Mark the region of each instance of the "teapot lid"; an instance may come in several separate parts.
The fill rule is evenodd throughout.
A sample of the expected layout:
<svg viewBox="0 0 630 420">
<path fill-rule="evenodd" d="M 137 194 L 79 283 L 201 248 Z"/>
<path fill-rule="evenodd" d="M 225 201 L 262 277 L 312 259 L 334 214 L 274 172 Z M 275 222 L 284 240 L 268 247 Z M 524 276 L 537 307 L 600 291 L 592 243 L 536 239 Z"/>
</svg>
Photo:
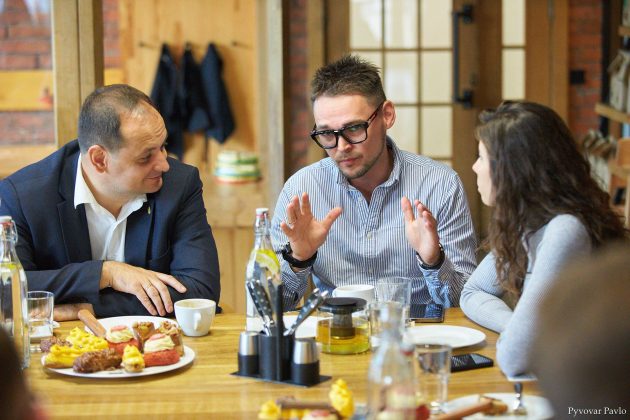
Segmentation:
<svg viewBox="0 0 630 420">
<path fill-rule="evenodd" d="M 367 303 L 365 299 L 349 297 L 331 297 L 327 298 L 319 308 L 320 311 L 327 312 L 334 314 L 350 314 L 364 309 Z"/>
</svg>

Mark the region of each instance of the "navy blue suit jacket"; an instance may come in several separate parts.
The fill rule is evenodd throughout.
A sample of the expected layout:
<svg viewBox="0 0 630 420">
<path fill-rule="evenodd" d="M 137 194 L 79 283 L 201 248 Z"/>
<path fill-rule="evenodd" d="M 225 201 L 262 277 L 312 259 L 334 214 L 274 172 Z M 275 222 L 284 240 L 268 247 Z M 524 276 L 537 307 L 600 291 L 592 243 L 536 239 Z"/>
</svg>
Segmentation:
<svg viewBox="0 0 630 420">
<path fill-rule="evenodd" d="M 135 296 L 108 288 L 98 291 L 103 261 L 92 260 L 88 227 L 84 206 L 74 207 L 74 190 L 79 153 L 76 139 L 41 161 L 26 167 L 0 182 L 0 214 L 13 216 L 18 232 L 17 254 L 26 272 L 29 290 L 46 290 L 54 292 L 56 304 L 86 302 L 92 303 L 97 316 L 144 315 L 149 313 Z M 170 170 L 163 175 L 163 186 L 158 192 L 149 194 L 142 208 L 130 215 L 127 221 L 125 248 L 125 263 L 172 275 L 188 288 L 183 294 L 168 286 L 172 301 L 194 297 L 212 299 L 218 303 L 220 295 L 219 263 L 215 242 L 207 218 L 202 196 L 202 183 L 197 169 L 169 158 Z"/>
</svg>

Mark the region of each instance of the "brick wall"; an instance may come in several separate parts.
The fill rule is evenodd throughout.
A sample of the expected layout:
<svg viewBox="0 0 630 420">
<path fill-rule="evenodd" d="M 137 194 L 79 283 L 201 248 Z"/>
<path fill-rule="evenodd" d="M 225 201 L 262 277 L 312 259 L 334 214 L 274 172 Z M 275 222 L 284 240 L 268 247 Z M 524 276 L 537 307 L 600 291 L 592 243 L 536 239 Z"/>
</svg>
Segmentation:
<svg viewBox="0 0 630 420">
<path fill-rule="evenodd" d="M 23 70 L 52 70 L 50 13 L 48 0 L 31 3 L 40 7 L 36 10 L 28 10 L 25 0 L 5 0 L 0 2 L 4 7 L 0 11 L 0 71 L 13 72 Z M 0 145 L 19 144 L 48 144 L 54 142 L 54 122 L 53 111 L 0 112 Z M 120 52 L 118 38 L 118 0 L 103 0 L 105 67 L 120 67 Z"/>
<path fill-rule="evenodd" d="M 17 70 L 50 69 L 52 64 L 51 57 L 51 32 L 49 10 L 43 9 L 28 11 L 24 0 L 5 0 L 3 9 L 0 13 L 0 70 Z M 48 3 L 42 2 L 46 8 Z"/>
<path fill-rule="evenodd" d="M 602 58 L 602 36 L 601 32 L 602 18 L 602 2 L 589 0 L 571 0 L 569 10 L 569 66 L 571 70 L 584 70 L 584 84 L 571 85 L 569 91 L 569 125 L 576 138 L 580 139 L 591 129 L 597 129 L 599 124 L 599 118 L 594 111 L 595 104 L 601 100 L 600 92 L 603 74 L 601 62 Z"/>
<path fill-rule="evenodd" d="M 290 0 L 289 5 L 289 76 L 289 104 L 290 110 L 289 125 L 289 137 L 291 156 L 284 161 L 288 163 L 287 174 L 290 175 L 305 166 L 308 149 L 311 140 L 308 134 L 312 126 L 312 116 L 309 104 L 310 91 L 307 66 L 307 35 L 306 31 L 307 25 L 306 18 L 307 0 Z"/>
</svg>

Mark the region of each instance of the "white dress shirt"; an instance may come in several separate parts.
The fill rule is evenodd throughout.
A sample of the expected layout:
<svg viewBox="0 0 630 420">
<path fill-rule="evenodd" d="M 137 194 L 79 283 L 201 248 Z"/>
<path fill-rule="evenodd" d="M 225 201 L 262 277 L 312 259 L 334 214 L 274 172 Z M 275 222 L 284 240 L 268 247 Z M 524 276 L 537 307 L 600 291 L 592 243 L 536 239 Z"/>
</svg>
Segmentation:
<svg viewBox="0 0 630 420">
<path fill-rule="evenodd" d="M 147 201 L 146 194 L 142 194 L 124 204 L 117 219 L 98 203 L 83 176 L 81 166 L 81 156 L 79 156 L 75 185 L 74 204 L 75 210 L 80 204 L 84 204 L 89 232 L 90 243 L 93 260 L 103 260 L 125 262 L 125 253 L 124 255 L 127 218 L 132 213 L 142 207 L 143 203 Z"/>
</svg>

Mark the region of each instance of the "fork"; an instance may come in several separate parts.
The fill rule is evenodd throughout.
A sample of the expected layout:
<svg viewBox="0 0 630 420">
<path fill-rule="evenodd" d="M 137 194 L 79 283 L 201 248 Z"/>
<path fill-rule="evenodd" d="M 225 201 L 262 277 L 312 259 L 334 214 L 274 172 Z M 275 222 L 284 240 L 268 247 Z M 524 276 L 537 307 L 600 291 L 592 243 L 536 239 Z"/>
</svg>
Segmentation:
<svg viewBox="0 0 630 420">
<path fill-rule="evenodd" d="M 526 415 L 527 411 L 522 399 L 523 394 L 522 393 L 522 382 L 514 382 L 515 398 L 516 396 L 513 406 L 512 414 L 517 415 Z"/>
</svg>

